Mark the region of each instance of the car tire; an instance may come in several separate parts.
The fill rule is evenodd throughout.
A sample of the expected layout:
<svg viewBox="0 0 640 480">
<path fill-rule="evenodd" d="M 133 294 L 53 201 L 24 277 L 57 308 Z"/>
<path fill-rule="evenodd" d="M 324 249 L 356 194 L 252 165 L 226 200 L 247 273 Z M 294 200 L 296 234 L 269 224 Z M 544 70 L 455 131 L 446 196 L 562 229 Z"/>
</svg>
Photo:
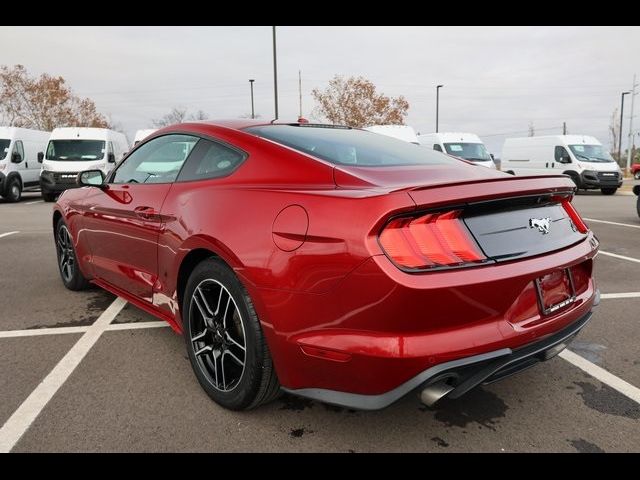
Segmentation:
<svg viewBox="0 0 640 480">
<path fill-rule="evenodd" d="M 56 196 L 54 193 L 42 192 L 41 195 L 44 201 L 47 202 L 53 202 L 56 200 Z"/>
<path fill-rule="evenodd" d="M 570 177 L 574 183 L 577 189 L 580 189 L 581 187 L 581 183 L 580 176 L 574 172 L 565 172 L 564 174 Z"/>
<path fill-rule="evenodd" d="M 77 291 L 86 289 L 90 286 L 89 282 L 83 275 L 79 268 L 72 235 L 63 219 L 60 219 L 56 226 L 55 235 L 55 239 L 58 267 L 59 272 L 64 285 L 68 290 Z"/>
<path fill-rule="evenodd" d="M 634 173 L 634 179 L 639 180 L 640 180 L 640 170 Z"/>
<path fill-rule="evenodd" d="M 14 176 L 9 179 L 5 187 L 5 190 L 3 194 L 3 197 L 7 202 L 12 203 L 18 202 L 21 198 L 22 189 L 22 185 L 19 179 Z"/>
<path fill-rule="evenodd" d="M 637 212 L 639 218 L 640 216 L 640 196 L 638 196 L 636 208 L 637 208 Z"/>
<path fill-rule="evenodd" d="M 248 410 L 271 401 L 280 395 L 280 387 L 268 347 L 258 318 L 248 293 L 230 268 L 220 260 L 212 257 L 203 261 L 195 267 L 188 280 L 182 306 L 183 332 L 190 361 L 197 379 L 204 390 L 219 405 L 232 410 Z"/>
<path fill-rule="evenodd" d="M 601 188 L 601 191 L 603 195 L 613 195 L 616 193 L 617 189 L 618 188 Z"/>
</svg>

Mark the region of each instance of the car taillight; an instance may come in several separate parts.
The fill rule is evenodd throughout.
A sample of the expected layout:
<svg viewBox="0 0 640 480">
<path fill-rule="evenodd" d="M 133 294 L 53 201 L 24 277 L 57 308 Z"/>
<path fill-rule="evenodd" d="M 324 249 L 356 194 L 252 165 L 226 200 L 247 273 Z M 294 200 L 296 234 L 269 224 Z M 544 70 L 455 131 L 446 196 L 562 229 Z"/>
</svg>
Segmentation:
<svg viewBox="0 0 640 480">
<path fill-rule="evenodd" d="M 588 233 L 589 229 L 573 206 L 569 199 L 565 198 L 561 202 L 564 209 L 567 213 L 577 230 L 581 233 Z"/>
<path fill-rule="evenodd" d="M 397 218 L 389 222 L 382 231 L 379 238 L 382 247 L 387 255 L 400 267 L 416 270 L 460 266 L 482 263 L 487 259 L 478 246 L 461 219 L 462 210 L 455 210 L 446 212 L 432 213 L 415 218 Z"/>
</svg>

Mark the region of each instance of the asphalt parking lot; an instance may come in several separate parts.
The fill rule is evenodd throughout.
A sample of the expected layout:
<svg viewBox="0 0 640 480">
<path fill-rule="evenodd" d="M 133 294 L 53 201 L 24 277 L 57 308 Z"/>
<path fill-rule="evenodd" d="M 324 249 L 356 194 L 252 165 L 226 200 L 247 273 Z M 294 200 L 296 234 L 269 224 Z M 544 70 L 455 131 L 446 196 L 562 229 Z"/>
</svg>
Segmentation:
<svg viewBox="0 0 640 480">
<path fill-rule="evenodd" d="M 0 203 L 0 426 L 0 449 L 17 452 L 136 451 L 191 451 L 224 452 L 236 451 L 349 452 L 402 451 L 433 452 L 623 452 L 640 451 L 640 279 L 640 220 L 636 213 L 636 197 L 627 193 L 608 197 L 596 193 L 578 194 L 574 203 L 600 240 L 602 253 L 596 259 L 596 279 L 604 297 L 592 320 L 565 355 L 498 383 L 478 388 L 458 401 L 445 401 L 433 410 L 425 408 L 413 394 L 384 410 L 375 412 L 350 411 L 286 395 L 254 412 L 228 412 L 210 401 L 192 374 L 182 338 L 147 314 L 127 304 L 120 312 L 115 297 L 98 289 L 78 293 L 65 290 L 58 276 L 51 227 L 51 205 L 40 202 L 38 194 L 26 194 L 19 204 Z"/>
</svg>

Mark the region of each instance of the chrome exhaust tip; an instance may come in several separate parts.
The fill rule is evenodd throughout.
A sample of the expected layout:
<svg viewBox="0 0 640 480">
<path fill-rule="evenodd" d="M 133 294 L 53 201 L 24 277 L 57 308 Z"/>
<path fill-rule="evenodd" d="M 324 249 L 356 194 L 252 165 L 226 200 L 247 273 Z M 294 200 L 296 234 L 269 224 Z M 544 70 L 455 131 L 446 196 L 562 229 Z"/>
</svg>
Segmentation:
<svg viewBox="0 0 640 480">
<path fill-rule="evenodd" d="M 442 398 L 452 391 L 455 387 L 451 385 L 445 380 L 442 380 L 433 384 L 429 385 L 422 390 L 420 394 L 420 399 L 423 404 L 429 407 L 433 406 Z"/>
</svg>

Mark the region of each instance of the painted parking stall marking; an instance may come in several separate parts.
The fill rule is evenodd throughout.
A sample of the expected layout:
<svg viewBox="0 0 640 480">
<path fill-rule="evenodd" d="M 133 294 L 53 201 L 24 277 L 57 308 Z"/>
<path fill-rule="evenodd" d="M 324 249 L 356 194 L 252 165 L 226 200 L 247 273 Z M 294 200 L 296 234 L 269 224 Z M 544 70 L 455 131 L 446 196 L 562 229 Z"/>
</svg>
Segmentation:
<svg viewBox="0 0 640 480">
<path fill-rule="evenodd" d="M 640 292 L 627 292 L 623 293 L 617 293 L 601 294 L 600 298 L 603 299 L 617 299 L 632 298 L 636 298 L 640 297 Z"/>
<path fill-rule="evenodd" d="M 587 360 L 581 356 L 568 349 L 564 349 L 558 356 L 587 373 L 601 382 L 616 390 L 632 400 L 640 404 L 640 389 L 616 376 L 604 369 Z"/>
<path fill-rule="evenodd" d="M 600 250 L 599 253 L 600 254 L 614 258 L 615 258 L 632 262 L 639 263 L 640 263 L 640 259 L 639 259 L 632 257 L 625 256 L 613 253 Z"/>
<path fill-rule="evenodd" d="M 0 234 L 0 238 L 6 237 L 12 235 L 20 233 L 19 231 L 13 231 L 9 232 L 3 233 Z"/>
<path fill-rule="evenodd" d="M 88 329 L 85 333 L 11 416 L 0 430 L 0 453 L 9 453 L 48 403 L 73 372 L 109 325 L 126 304 L 126 301 L 121 298 L 117 298 Z"/>
<path fill-rule="evenodd" d="M 635 225 L 623 223 L 608 221 L 595 219 L 591 218 L 586 218 L 585 216 L 584 220 L 586 221 L 611 225 L 627 227 L 631 228 L 640 229 L 640 225 Z"/>
<path fill-rule="evenodd" d="M 40 336 L 84 333 L 89 330 L 90 326 L 75 326 L 73 327 L 36 328 L 32 329 L 0 331 L 0 338 L 16 338 Z M 113 331 L 132 330 L 169 327 L 169 324 L 164 321 L 150 321 L 146 322 L 142 322 L 115 324 L 108 325 L 105 331 Z"/>
</svg>

